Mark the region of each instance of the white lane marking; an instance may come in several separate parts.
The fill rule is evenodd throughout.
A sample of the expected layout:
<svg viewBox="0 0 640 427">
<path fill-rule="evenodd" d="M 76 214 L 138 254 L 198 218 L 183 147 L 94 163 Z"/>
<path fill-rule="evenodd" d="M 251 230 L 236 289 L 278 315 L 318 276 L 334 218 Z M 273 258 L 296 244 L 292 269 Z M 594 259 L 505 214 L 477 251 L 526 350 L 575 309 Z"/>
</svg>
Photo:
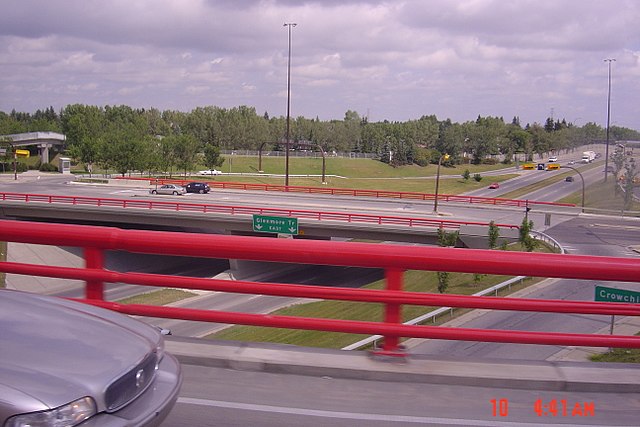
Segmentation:
<svg viewBox="0 0 640 427">
<path fill-rule="evenodd" d="M 117 190 L 119 191 L 114 191 L 107 193 L 111 195 L 116 194 L 129 194 L 133 193 L 134 194 L 140 192 L 144 190 Z"/>
<path fill-rule="evenodd" d="M 333 411 L 280 407 L 276 406 L 212 400 L 183 397 L 178 397 L 178 403 L 221 408 L 277 413 L 286 414 L 357 420 L 379 421 L 403 423 L 430 424 L 470 426 L 491 426 L 514 427 L 536 426 L 540 425 L 540 421 L 531 423 L 523 422 L 512 422 L 492 420 L 477 420 L 442 418 L 399 415 L 376 414 Z M 593 427 L 593 425 L 579 424 L 544 424 L 548 427 Z M 615 427 L 601 425 L 601 427 Z"/>
</svg>

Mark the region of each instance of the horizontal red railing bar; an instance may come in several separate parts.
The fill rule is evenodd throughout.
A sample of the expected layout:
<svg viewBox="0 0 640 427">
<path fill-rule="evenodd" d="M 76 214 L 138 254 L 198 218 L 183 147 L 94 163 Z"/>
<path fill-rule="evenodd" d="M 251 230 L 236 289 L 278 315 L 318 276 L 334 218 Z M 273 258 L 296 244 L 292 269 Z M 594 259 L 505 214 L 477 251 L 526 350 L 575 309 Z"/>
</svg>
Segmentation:
<svg viewBox="0 0 640 427">
<path fill-rule="evenodd" d="M 115 179 L 149 181 L 150 185 L 170 183 L 182 185 L 195 181 L 207 182 L 213 188 L 246 190 L 247 191 L 272 191 L 317 194 L 338 195 L 383 198 L 407 199 L 429 201 L 435 199 L 435 194 L 414 192 L 405 192 L 381 190 L 369 190 L 323 187 L 288 186 L 269 184 L 241 183 L 203 180 L 200 176 L 188 180 L 175 178 L 159 178 L 119 177 Z M 473 196 L 438 194 L 438 201 L 485 204 L 521 207 L 539 205 L 570 207 L 575 207 L 576 204 L 516 199 L 496 198 Z"/>
<path fill-rule="evenodd" d="M 10 193 L 0 193 L 0 200 L 38 203 L 65 204 L 80 206 L 115 207 L 122 208 L 164 210 L 183 212 L 211 213 L 238 215 L 249 215 L 253 214 L 283 216 L 322 221 L 339 221 L 351 223 L 361 223 L 415 227 L 428 227 L 456 229 L 463 225 L 489 226 L 486 222 L 433 219 L 396 216 L 309 210 L 242 206 L 221 205 L 145 200 L 138 200 L 107 198 L 98 198 L 82 196 L 63 196 L 36 194 Z M 497 228 L 518 229 L 519 225 L 496 223 Z"/>
<path fill-rule="evenodd" d="M 276 262 L 378 268 L 384 269 L 421 270 L 540 277 L 549 277 L 640 282 L 640 259 L 592 256 L 436 247 L 380 244 L 355 242 L 318 241 L 306 239 L 276 239 L 246 236 L 212 235 L 141 230 L 125 230 L 107 227 L 40 223 L 5 220 L 0 222 L 0 238 L 15 242 L 98 248 L 143 253 L 199 257 L 269 261 Z"/>
<path fill-rule="evenodd" d="M 640 314 L 640 305 L 634 304 L 581 301 L 549 300 L 455 295 L 379 290 L 343 288 L 316 285 L 310 286 L 290 284 L 240 281 L 162 275 L 147 273 L 126 273 L 104 270 L 38 265 L 10 262 L 0 262 L 0 271 L 7 273 L 90 281 L 99 281 L 113 283 L 123 283 L 146 286 L 175 288 L 249 294 L 258 294 L 299 298 L 325 299 L 377 303 L 387 303 L 426 306 L 448 306 L 452 307 L 520 311 L 549 312 L 631 316 Z"/>
<path fill-rule="evenodd" d="M 433 326 L 396 324 L 332 319 L 324 319 L 243 313 L 142 305 L 127 305 L 103 301 L 82 299 L 79 301 L 127 314 L 218 323 L 225 323 L 295 329 L 315 330 L 346 333 L 374 335 L 379 334 L 389 337 L 411 337 L 418 338 L 530 344 L 588 346 L 631 348 L 640 348 L 640 337 L 630 336 L 577 334 L 565 333 L 494 330 Z"/>
<path fill-rule="evenodd" d="M 640 282 L 640 259 L 514 252 L 362 243 L 283 239 L 115 229 L 106 227 L 37 223 L 3 220 L 0 224 L 0 240 L 16 242 L 84 247 L 86 263 L 94 268 L 75 268 L 8 262 L 0 262 L 0 272 L 84 280 L 87 284 L 88 302 L 128 314 L 212 322 L 375 335 L 385 335 L 385 353 L 398 351 L 398 337 L 408 337 L 514 343 L 640 348 L 640 337 L 515 331 L 448 328 L 443 327 L 403 325 L 399 316 L 389 315 L 403 305 L 443 306 L 543 312 L 632 315 L 640 315 L 640 306 L 633 304 L 484 297 L 406 292 L 401 290 L 401 274 L 407 269 L 517 275 Z M 123 250 L 131 252 L 200 257 L 380 268 L 385 270 L 388 285 L 391 279 L 394 285 L 385 290 L 372 290 L 272 283 L 261 283 L 171 276 L 143 273 L 122 273 L 103 270 L 101 253 L 105 250 Z M 328 319 L 317 319 L 142 305 L 125 305 L 103 301 L 101 288 L 103 282 L 120 282 L 141 285 L 310 298 L 382 303 L 387 311 L 384 322 L 369 322 Z"/>
</svg>

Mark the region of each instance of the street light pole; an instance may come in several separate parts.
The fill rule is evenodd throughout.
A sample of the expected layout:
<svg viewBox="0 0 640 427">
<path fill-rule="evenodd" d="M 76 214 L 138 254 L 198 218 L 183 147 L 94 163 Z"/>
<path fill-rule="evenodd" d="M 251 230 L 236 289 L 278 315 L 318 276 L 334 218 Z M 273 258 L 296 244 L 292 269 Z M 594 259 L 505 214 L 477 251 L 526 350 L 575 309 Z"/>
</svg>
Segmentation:
<svg viewBox="0 0 640 427">
<path fill-rule="evenodd" d="M 289 187 L 289 161 L 290 139 L 290 80 L 291 58 L 291 41 L 292 27 L 294 27 L 298 24 L 294 23 L 286 23 L 282 26 L 288 27 L 288 55 L 287 78 L 287 106 L 286 129 L 286 142 L 285 165 L 285 187 Z"/>
<path fill-rule="evenodd" d="M 611 88 L 611 63 L 617 60 L 612 58 L 610 59 L 605 59 L 604 62 L 608 62 L 608 86 L 607 109 L 607 120 L 606 137 L 605 160 L 604 182 L 607 182 L 608 170 L 609 150 L 610 128 L 610 110 Z"/>
<path fill-rule="evenodd" d="M 443 159 L 448 160 L 450 156 L 447 154 L 443 154 L 445 155 L 440 156 L 438 163 L 436 179 L 435 193 L 434 204 L 434 208 L 433 212 L 434 214 L 438 214 L 438 196 L 439 190 L 440 170 L 441 164 Z"/>
</svg>

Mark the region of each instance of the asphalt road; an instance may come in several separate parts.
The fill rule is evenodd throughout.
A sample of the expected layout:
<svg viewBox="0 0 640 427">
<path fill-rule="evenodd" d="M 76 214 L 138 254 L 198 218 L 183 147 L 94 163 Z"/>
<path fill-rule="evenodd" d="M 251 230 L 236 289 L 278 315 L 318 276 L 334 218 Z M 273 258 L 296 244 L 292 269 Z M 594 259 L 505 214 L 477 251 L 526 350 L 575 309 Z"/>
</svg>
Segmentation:
<svg viewBox="0 0 640 427">
<path fill-rule="evenodd" d="M 275 374 L 186 365 L 184 369 L 185 380 L 178 402 L 163 426 L 184 427 L 216 425 L 225 426 L 350 426 L 391 426 L 398 427 L 422 425 L 437 426 L 467 426 L 528 427 L 545 425 L 562 426 L 636 426 L 639 407 L 637 394 L 552 392 L 495 388 L 486 388 L 419 383 L 377 382 L 336 378 Z M 538 398 L 547 403 L 554 399 L 569 409 L 552 415 L 539 415 L 535 408 Z M 587 405 L 593 405 L 593 412 L 587 410 Z"/>
<path fill-rule="evenodd" d="M 177 427 L 200 425 L 319 425 L 365 425 L 369 426 L 442 425 L 532 426 L 537 425 L 636 425 L 639 411 L 638 396 L 633 394 L 545 393 L 532 391 L 399 383 L 383 383 L 320 377 L 304 377 L 240 371 L 186 365 L 185 370 L 186 381 L 177 405 L 164 425 Z M 547 231 L 566 244 L 572 253 L 594 252 L 600 255 L 637 256 L 627 248 L 628 244 L 640 241 L 637 221 L 607 223 L 602 217 L 585 217 L 584 223 L 567 217 L 556 223 L 555 215 L 553 225 Z M 413 215 L 429 211 L 429 204 L 384 201 L 344 200 L 340 198 L 324 199 L 277 194 L 275 203 L 321 206 L 333 209 L 353 203 L 353 210 L 362 202 L 364 209 L 377 210 L 377 202 L 384 211 L 404 212 Z M 2 185 L 4 191 L 44 193 L 50 191 L 60 194 L 109 195 L 113 197 L 143 197 L 126 188 L 102 188 L 90 186 L 68 186 L 39 180 L 24 186 Z M 567 415 L 559 417 L 541 417 L 536 414 L 534 406 L 537 399 L 563 399 L 571 403 L 593 402 L 596 409 L 593 416 Z M 489 327 L 524 328 L 547 330 L 567 321 L 553 321 L 538 319 L 535 313 L 521 318 L 477 318 Z M 485 209 L 473 210 L 460 207 L 446 206 L 445 213 L 457 219 L 458 215 L 477 218 L 492 217 L 511 218 L 518 224 L 523 216 L 522 211 Z M 479 346 L 461 349 L 474 357 L 502 356 L 528 358 L 532 346 L 525 346 L 521 349 L 497 349 Z M 544 290 L 566 298 L 590 299 L 592 283 L 558 285 L 559 281 Z M 599 329 L 603 323 L 600 319 L 574 318 L 569 319 L 589 329 Z M 492 400 L 509 404 L 505 416 L 493 415 Z M 251 204 L 262 203 L 267 194 L 243 194 L 251 199 Z M 239 204 L 237 193 L 216 192 L 216 196 L 226 197 Z M 218 300 L 215 304 L 234 305 L 238 303 L 225 297 Z M 256 302 L 250 299 L 237 306 L 242 307 Z M 214 199 L 212 194 L 192 198 Z M 547 354 L 558 349 L 542 347 Z M 453 354 L 446 347 L 440 354 Z"/>
<path fill-rule="evenodd" d="M 640 243 L 640 221 L 591 216 L 587 217 L 582 216 L 564 222 L 545 231 L 560 242 L 571 254 L 624 257 L 638 257 L 637 253 L 632 250 L 630 246 Z M 456 327 L 534 331 L 549 331 L 575 333 L 592 333 L 607 327 L 610 321 L 610 316 L 524 312 L 490 311 Z M 564 348 L 557 346 L 548 346 L 471 342 L 463 341 L 411 340 L 411 353 L 444 356 L 448 354 L 459 356 L 484 357 L 529 360 L 545 360 Z M 536 288 L 525 296 L 530 298 L 587 301 L 594 301 L 594 287 L 602 282 L 564 279 L 553 281 L 544 287 Z M 606 286 L 640 291 L 638 284 L 607 282 Z"/>
</svg>

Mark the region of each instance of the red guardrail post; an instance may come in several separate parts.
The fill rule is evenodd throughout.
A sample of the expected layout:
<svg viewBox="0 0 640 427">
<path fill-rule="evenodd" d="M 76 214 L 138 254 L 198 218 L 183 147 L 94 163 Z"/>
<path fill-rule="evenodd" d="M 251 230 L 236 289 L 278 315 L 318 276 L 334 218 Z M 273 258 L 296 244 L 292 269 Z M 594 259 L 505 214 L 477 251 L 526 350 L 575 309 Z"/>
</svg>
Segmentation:
<svg viewBox="0 0 640 427">
<path fill-rule="evenodd" d="M 93 248 L 84 248 L 85 265 L 87 269 L 104 269 L 104 254 L 101 249 Z M 91 299 L 104 300 L 104 283 L 101 281 L 87 280 L 85 290 L 86 299 Z"/>
<path fill-rule="evenodd" d="M 396 336 L 384 336 L 384 338 L 382 350 L 374 351 L 374 354 L 378 355 L 402 357 L 406 356 L 406 355 L 403 349 L 399 344 L 400 337 Z M 386 286 L 386 290 L 391 291 L 402 291 L 403 285 L 403 278 L 404 270 L 396 269 L 386 269 L 385 272 Z M 397 303 L 387 303 L 385 306 L 384 321 L 385 324 L 401 324 L 402 320 L 401 311 L 402 305 Z"/>
</svg>

